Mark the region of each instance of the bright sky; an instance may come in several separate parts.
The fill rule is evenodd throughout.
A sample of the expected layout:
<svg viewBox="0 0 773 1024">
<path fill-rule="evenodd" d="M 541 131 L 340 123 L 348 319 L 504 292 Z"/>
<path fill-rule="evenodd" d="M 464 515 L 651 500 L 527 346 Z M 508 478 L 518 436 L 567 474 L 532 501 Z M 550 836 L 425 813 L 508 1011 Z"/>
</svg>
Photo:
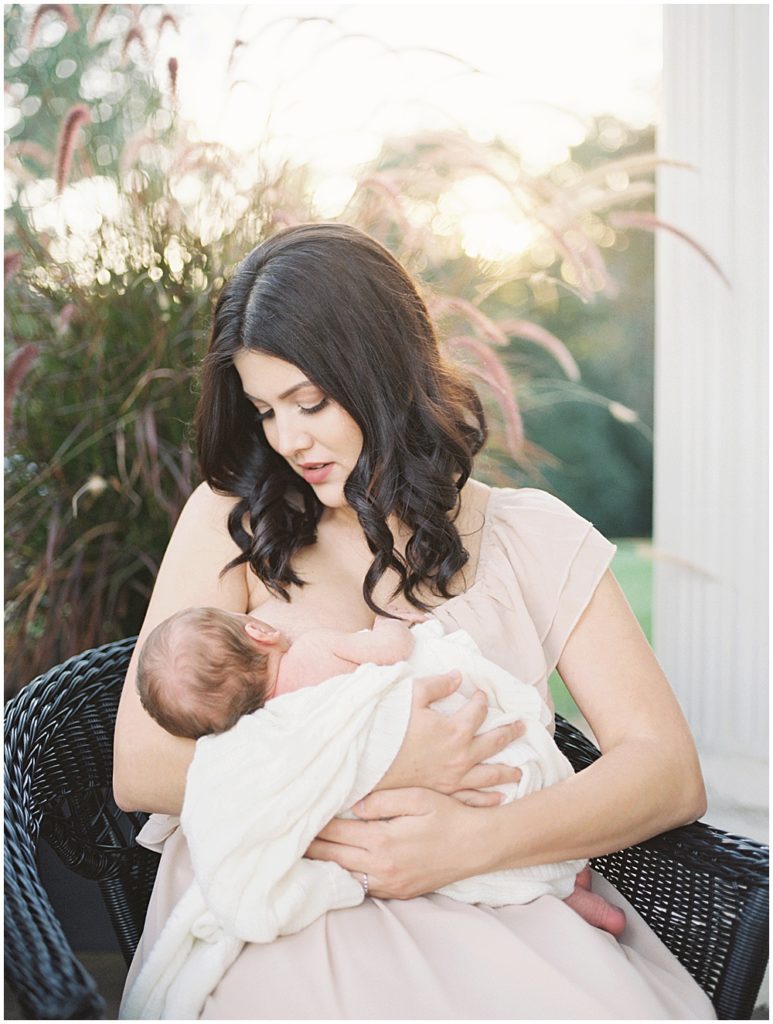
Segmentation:
<svg viewBox="0 0 773 1024">
<path fill-rule="evenodd" d="M 270 113 L 272 138 L 281 139 L 284 150 L 327 171 L 341 171 L 376 154 L 382 134 L 404 134 L 414 128 L 461 127 L 480 139 L 503 136 L 538 170 L 560 160 L 583 135 L 583 119 L 595 113 L 610 112 L 639 127 L 657 121 L 661 5 L 456 4 L 286 3 L 179 7 L 182 40 L 166 35 L 166 48 L 180 59 L 179 86 L 184 111 L 199 127 L 202 136 L 248 151 L 263 134 Z M 229 92 L 226 70 L 234 37 L 244 40 L 231 69 L 230 82 L 239 81 Z M 316 19 L 293 29 L 291 15 Z"/>
</svg>

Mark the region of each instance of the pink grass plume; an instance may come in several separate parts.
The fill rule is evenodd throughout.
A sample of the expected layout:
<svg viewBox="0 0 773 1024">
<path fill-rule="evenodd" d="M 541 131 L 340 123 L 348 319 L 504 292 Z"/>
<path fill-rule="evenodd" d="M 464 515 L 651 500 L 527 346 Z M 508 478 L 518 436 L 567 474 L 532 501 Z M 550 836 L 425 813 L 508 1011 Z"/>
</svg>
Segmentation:
<svg viewBox="0 0 773 1024">
<path fill-rule="evenodd" d="M 405 244 L 410 246 L 415 233 L 412 225 L 404 209 L 403 194 L 397 184 L 385 173 L 375 172 L 364 177 L 358 182 L 357 191 L 361 193 L 369 191 L 380 199 L 385 210 L 401 228 L 404 236 Z"/>
<path fill-rule="evenodd" d="M 445 349 L 459 353 L 465 351 L 472 355 L 479 364 L 478 368 L 464 363 L 466 369 L 485 383 L 494 394 L 504 416 L 506 442 L 511 455 L 516 459 L 520 457 L 523 451 L 525 437 L 522 415 L 506 369 L 489 345 L 479 338 L 471 335 L 458 335 L 445 340 Z"/>
<path fill-rule="evenodd" d="M 718 275 L 728 289 L 732 291 L 732 285 L 717 262 L 706 250 L 687 234 L 675 226 L 658 218 L 655 214 L 642 211 L 619 211 L 609 215 L 610 226 L 617 228 L 632 228 L 650 231 L 665 230 L 686 242 L 707 262 Z"/>
<path fill-rule="evenodd" d="M 95 15 L 90 24 L 88 35 L 88 42 L 91 47 L 96 42 L 97 32 L 102 21 L 112 5 L 108 4 L 98 5 Z"/>
<path fill-rule="evenodd" d="M 30 25 L 27 37 L 27 45 L 30 50 L 34 47 L 36 38 L 41 24 L 45 16 L 50 13 L 57 14 L 64 22 L 68 31 L 74 31 L 77 27 L 77 22 L 71 5 L 57 4 L 44 4 L 39 6 Z"/>
<path fill-rule="evenodd" d="M 17 160 L 23 158 L 28 158 L 35 161 L 42 168 L 49 168 L 51 160 L 51 155 L 49 151 L 39 143 L 32 140 L 19 140 L 10 144 L 7 148 L 6 153 L 8 158 Z"/>
<path fill-rule="evenodd" d="M 175 17 L 170 12 L 165 12 L 160 19 L 158 27 L 158 35 L 161 36 L 166 25 L 170 25 L 175 32 L 179 34 L 179 26 Z"/>
<path fill-rule="evenodd" d="M 134 166 L 138 160 L 141 149 L 145 146 L 154 142 L 154 135 L 148 130 L 142 129 L 125 140 L 123 148 L 121 152 L 119 169 L 122 175 L 127 174 Z"/>
<path fill-rule="evenodd" d="M 500 322 L 500 327 L 509 334 L 533 342 L 549 352 L 564 371 L 567 377 L 572 380 L 579 380 L 581 375 L 578 365 L 564 343 L 557 337 L 541 326 L 528 321 L 515 319 Z"/>
<path fill-rule="evenodd" d="M 481 336 L 491 343 L 500 347 L 505 347 L 509 344 L 507 336 L 500 326 L 488 317 L 476 306 L 472 303 L 459 297 L 442 295 L 433 297 L 429 304 L 432 316 L 456 315 L 464 320 Z"/>
<path fill-rule="evenodd" d="M 137 42 L 145 59 L 149 61 L 149 55 L 144 33 L 142 27 L 135 23 L 128 31 L 124 39 L 121 54 L 121 64 L 124 65 L 128 62 L 129 54 L 129 49 L 132 43 Z"/>
<path fill-rule="evenodd" d="M 4 281 L 7 281 L 16 275 L 21 267 L 22 261 L 22 255 L 20 251 L 16 250 L 9 250 L 4 253 Z"/>
<path fill-rule="evenodd" d="M 168 69 L 170 86 L 172 95 L 175 97 L 177 96 L 177 85 L 179 65 L 177 58 L 173 56 L 168 61 Z"/>
<path fill-rule="evenodd" d="M 91 123 L 89 108 L 82 104 L 77 104 L 70 108 L 64 119 L 61 130 L 55 158 L 55 176 L 57 192 L 62 193 L 70 177 L 73 156 L 81 129 L 85 125 Z"/>
<path fill-rule="evenodd" d="M 24 378 L 27 374 L 38 355 L 39 349 L 37 345 L 29 343 L 22 347 L 11 357 L 5 370 L 4 383 L 4 428 L 7 433 L 11 421 L 14 402 L 19 389 Z"/>
<path fill-rule="evenodd" d="M 60 336 L 66 332 L 70 325 L 74 317 L 77 312 L 77 308 L 74 303 L 67 303 L 62 309 L 56 320 L 56 333 Z"/>
</svg>

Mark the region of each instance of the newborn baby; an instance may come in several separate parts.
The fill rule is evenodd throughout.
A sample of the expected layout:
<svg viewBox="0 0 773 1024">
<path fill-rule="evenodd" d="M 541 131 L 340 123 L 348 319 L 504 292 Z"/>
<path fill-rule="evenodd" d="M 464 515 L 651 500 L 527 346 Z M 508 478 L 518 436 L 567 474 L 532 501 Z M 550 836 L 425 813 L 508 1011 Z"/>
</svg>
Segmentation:
<svg viewBox="0 0 773 1024">
<path fill-rule="evenodd" d="M 271 698 L 348 673 L 363 664 L 389 665 L 410 658 L 415 640 L 406 622 L 378 616 L 372 629 L 354 633 L 322 628 L 310 629 L 291 642 L 282 631 L 252 615 L 228 612 L 214 608 L 190 608 L 177 613 L 152 630 L 143 647 L 138 662 L 137 685 L 143 706 L 160 725 L 173 734 L 194 739 L 231 729 L 242 716 L 259 709 Z M 578 887 L 565 901 L 591 924 L 618 936 L 626 924 L 623 912 L 590 892 L 590 874 L 587 868 L 578 875 Z M 403 617 L 417 623 L 426 616 L 414 615 Z"/>
<path fill-rule="evenodd" d="M 348 673 L 361 664 L 389 665 L 408 659 L 415 643 L 406 622 L 378 616 L 372 630 L 350 633 L 321 628 L 312 629 L 290 642 L 286 635 L 273 626 L 250 615 L 228 612 L 215 608 L 190 608 L 172 615 L 153 630 L 143 647 L 138 662 L 137 685 L 142 705 L 157 722 L 174 735 L 196 739 L 204 735 L 223 732 L 233 727 L 241 716 L 259 709 L 271 698 Z M 413 616 L 411 621 L 420 621 L 424 616 Z"/>
</svg>

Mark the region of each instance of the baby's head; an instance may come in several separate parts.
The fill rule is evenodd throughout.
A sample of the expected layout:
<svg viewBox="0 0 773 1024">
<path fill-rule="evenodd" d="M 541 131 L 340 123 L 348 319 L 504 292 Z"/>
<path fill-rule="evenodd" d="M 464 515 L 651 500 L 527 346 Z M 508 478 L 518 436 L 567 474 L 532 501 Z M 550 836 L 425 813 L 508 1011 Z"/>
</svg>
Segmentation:
<svg viewBox="0 0 773 1024">
<path fill-rule="evenodd" d="M 280 659 L 288 643 L 278 631 L 251 616 L 205 607 L 185 609 L 166 619 L 150 633 L 140 652 L 137 673 L 137 686 L 142 705 L 160 725 L 172 734 L 195 739 L 206 734 L 223 732 L 229 729 L 244 715 L 260 708 L 273 693 Z"/>
</svg>

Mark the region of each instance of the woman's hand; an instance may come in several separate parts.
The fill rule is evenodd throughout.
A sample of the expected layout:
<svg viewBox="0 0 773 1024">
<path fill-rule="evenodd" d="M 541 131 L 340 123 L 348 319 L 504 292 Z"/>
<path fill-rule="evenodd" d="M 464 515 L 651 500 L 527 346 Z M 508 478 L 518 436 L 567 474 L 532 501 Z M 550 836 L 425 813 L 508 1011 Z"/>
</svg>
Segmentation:
<svg viewBox="0 0 773 1024">
<path fill-rule="evenodd" d="M 334 819 L 319 833 L 305 854 L 311 859 L 333 861 L 358 876 L 368 874 L 368 893 L 379 898 L 409 899 L 436 890 L 461 878 L 484 872 L 489 865 L 482 858 L 480 812 L 466 809 L 447 797 L 424 789 L 415 788 L 370 794 L 354 808 L 361 820 Z M 626 926 L 625 913 L 591 890 L 591 870 L 586 867 L 577 877 L 574 892 L 564 901 L 589 924 L 619 938 Z M 462 867 L 460 851 L 466 863 Z"/>
<path fill-rule="evenodd" d="M 354 811 L 362 820 L 333 819 L 319 834 L 307 850 L 306 856 L 312 859 L 334 861 L 349 871 L 361 874 L 367 873 L 369 894 L 381 898 L 407 899 L 430 892 L 450 883 L 477 873 L 484 862 L 484 851 L 480 850 L 480 815 L 488 812 L 473 809 L 447 796 L 420 787 L 372 793 L 354 807 Z"/>
<path fill-rule="evenodd" d="M 523 724 L 515 723 L 497 728 L 476 736 L 487 715 L 487 700 L 482 691 L 477 691 L 460 710 L 449 716 L 430 708 L 431 703 L 455 692 L 461 683 L 461 673 L 452 672 L 419 680 L 414 683 L 411 714 L 406 735 L 393 764 L 375 789 L 380 790 L 420 786 L 444 794 L 455 795 L 461 802 L 476 806 L 494 806 L 502 799 L 497 792 L 481 793 L 484 788 L 519 781 L 521 774 L 519 769 L 503 765 L 480 763 L 500 752 L 523 732 Z"/>
</svg>

